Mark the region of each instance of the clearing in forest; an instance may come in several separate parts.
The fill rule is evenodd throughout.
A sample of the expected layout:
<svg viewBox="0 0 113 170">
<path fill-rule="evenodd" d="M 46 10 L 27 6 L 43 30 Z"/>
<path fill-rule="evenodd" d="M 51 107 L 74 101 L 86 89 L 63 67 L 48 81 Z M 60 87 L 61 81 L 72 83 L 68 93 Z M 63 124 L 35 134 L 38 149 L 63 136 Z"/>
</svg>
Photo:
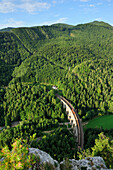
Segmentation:
<svg viewBox="0 0 113 170">
<path fill-rule="evenodd" d="M 109 129 L 113 128 L 113 115 L 105 115 L 105 116 L 94 118 L 94 119 L 89 121 L 87 125 L 86 124 L 85 128 L 96 128 L 96 127 L 100 128 L 101 127 L 105 129 Z"/>
</svg>

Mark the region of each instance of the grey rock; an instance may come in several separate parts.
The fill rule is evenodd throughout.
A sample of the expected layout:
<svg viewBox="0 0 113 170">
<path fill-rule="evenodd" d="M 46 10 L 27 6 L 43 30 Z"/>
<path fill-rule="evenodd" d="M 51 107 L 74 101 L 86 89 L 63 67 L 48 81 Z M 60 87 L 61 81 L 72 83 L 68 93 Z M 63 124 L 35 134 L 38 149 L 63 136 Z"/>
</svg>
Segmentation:
<svg viewBox="0 0 113 170">
<path fill-rule="evenodd" d="M 1 158 L 0 161 L 2 162 L 4 159 L 5 158 Z"/>
<path fill-rule="evenodd" d="M 104 170 L 106 169 L 107 170 L 107 168 L 103 159 L 104 158 L 98 157 L 87 157 L 87 158 L 80 160 L 69 159 L 70 163 L 72 167 L 71 169 L 74 170 L 81 170 L 82 169 L 91 170 L 95 169 L 96 170 L 101 170 L 99 169 Z M 65 161 L 62 161 L 60 164 L 60 165 L 65 164 Z"/>
<path fill-rule="evenodd" d="M 33 148 L 29 148 L 29 154 L 33 154 L 40 157 L 40 162 L 41 164 L 45 163 L 49 163 L 53 165 L 54 167 L 56 163 L 56 166 L 57 164 L 56 170 L 60 170 L 60 166 L 58 162 L 59 161 L 54 160 L 50 155 L 43 151 L 39 149 Z"/>
</svg>

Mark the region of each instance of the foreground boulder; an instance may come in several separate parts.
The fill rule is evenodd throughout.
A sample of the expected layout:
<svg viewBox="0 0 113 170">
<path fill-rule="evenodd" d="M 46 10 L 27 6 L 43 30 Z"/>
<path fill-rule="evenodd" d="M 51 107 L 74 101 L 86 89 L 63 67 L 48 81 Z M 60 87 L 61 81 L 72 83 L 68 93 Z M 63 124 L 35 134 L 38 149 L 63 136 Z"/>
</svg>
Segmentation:
<svg viewBox="0 0 113 170">
<path fill-rule="evenodd" d="M 60 170 L 60 166 L 58 162 L 59 161 L 54 160 L 50 155 L 43 151 L 39 149 L 33 148 L 29 148 L 29 154 L 33 154 L 37 157 L 38 155 L 40 158 L 40 164 L 42 164 L 49 163 L 53 165 L 56 170 Z"/>
<path fill-rule="evenodd" d="M 53 165 L 55 170 L 69 170 L 67 169 L 72 170 L 70 169 L 75 170 L 85 169 L 92 170 L 107 169 L 107 168 L 103 159 L 104 158 L 98 157 L 88 157 L 84 159 L 80 160 L 71 159 L 67 160 L 69 159 L 62 161 L 59 165 L 58 161 L 54 160 L 50 155 L 43 151 L 35 148 L 29 148 L 29 154 L 33 154 L 40 157 L 40 164 L 42 164 L 49 163 Z"/>
<path fill-rule="evenodd" d="M 65 162 L 67 161 L 63 161 L 60 163 L 60 167 L 64 167 L 62 168 L 64 169 L 68 167 L 71 169 L 74 170 L 79 170 L 83 169 L 86 170 L 84 169 L 88 170 L 86 169 L 91 170 L 97 170 L 102 169 L 100 170 L 104 169 L 108 169 L 107 168 L 103 159 L 104 158 L 98 157 L 85 157 L 87 158 L 80 160 L 70 159 L 69 158 L 69 162 Z M 69 163 L 70 161 L 70 163 L 71 167 L 69 167 Z"/>
</svg>

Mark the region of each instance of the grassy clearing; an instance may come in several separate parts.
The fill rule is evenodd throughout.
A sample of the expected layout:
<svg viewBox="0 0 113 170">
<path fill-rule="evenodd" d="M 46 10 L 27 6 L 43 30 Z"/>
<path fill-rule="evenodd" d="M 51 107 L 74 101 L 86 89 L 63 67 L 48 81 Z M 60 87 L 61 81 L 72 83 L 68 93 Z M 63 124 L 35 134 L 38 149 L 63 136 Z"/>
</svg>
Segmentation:
<svg viewBox="0 0 113 170">
<path fill-rule="evenodd" d="M 86 129 L 87 128 L 96 128 L 96 127 L 100 128 L 101 127 L 105 129 L 109 129 L 113 128 L 113 115 L 105 115 L 105 116 L 94 118 L 94 119 L 89 121 L 87 125 L 86 124 L 84 128 Z"/>
</svg>

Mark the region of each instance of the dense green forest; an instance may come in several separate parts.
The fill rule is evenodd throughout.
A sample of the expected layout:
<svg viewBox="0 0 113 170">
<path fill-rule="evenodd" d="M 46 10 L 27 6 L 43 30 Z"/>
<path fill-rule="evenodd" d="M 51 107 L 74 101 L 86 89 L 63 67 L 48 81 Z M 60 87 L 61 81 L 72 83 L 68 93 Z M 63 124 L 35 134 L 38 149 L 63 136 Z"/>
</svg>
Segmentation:
<svg viewBox="0 0 113 170">
<path fill-rule="evenodd" d="M 65 113 L 59 100 L 56 98 L 53 90 L 47 90 L 49 89 L 45 86 L 37 85 L 38 84 L 33 85 L 29 85 L 18 83 L 15 85 L 16 84 L 11 84 L 6 91 L 4 98 L 3 106 L 5 115 L 5 126 L 10 125 L 11 122 L 16 121 L 39 119 L 45 119 L 45 118 L 54 120 L 55 119 L 60 122 L 62 120 L 64 120 L 65 116 L 64 112 Z"/>
<path fill-rule="evenodd" d="M 0 30 L 0 126 L 5 126 L 5 130 L 1 130 L 0 137 L 0 149 L 6 144 L 10 147 L 16 137 L 28 138 L 32 135 L 36 133 L 36 138 L 41 137 L 43 138 L 40 142 L 33 141 L 33 145 L 42 149 L 48 152 L 56 159 L 61 161 L 64 157 L 73 158 L 77 148 L 75 140 L 66 127 L 59 127 L 59 123 L 68 121 L 64 110 L 59 100 L 55 94 L 59 93 L 65 97 L 74 106 L 83 122 L 88 121 L 98 116 L 113 114 L 113 27 L 107 23 L 95 21 L 87 24 L 82 24 L 75 26 L 63 24 L 56 24 L 49 26 L 45 26 L 26 28 L 11 28 Z M 96 128 L 98 129 L 89 129 L 85 130 L 85 148 L 92 147 L 96 138 L 100 132 L 105 132 L 105 135 L 110 137 L 112 140 L 112 130 L 107 130 Z M 44 131 L 45 129 L 52 132 L 44 138 Z M 68 146 L 66 154 L 60 149 L 67 145 Z M 11 127 L 14 121 L 21 122 L 15 127 Z M 56 85 L 58 87 L 58 91 L 52 90 L 52 85 Z M 46 148 L 51 148 L 51 144 L 47 144 L 51 141 L 53 141 L 53 146 L 52 144 L 53 152 Z M 55 139 L 59 140 L 57 146 L 58 150 L 55 150 Z M 68 148 L 75 148 L 70 154 Z M 63 146 L 60 144 L 63 139 Z M 59 155 L 60 151 L 62 154 Z"/>
</svg>

